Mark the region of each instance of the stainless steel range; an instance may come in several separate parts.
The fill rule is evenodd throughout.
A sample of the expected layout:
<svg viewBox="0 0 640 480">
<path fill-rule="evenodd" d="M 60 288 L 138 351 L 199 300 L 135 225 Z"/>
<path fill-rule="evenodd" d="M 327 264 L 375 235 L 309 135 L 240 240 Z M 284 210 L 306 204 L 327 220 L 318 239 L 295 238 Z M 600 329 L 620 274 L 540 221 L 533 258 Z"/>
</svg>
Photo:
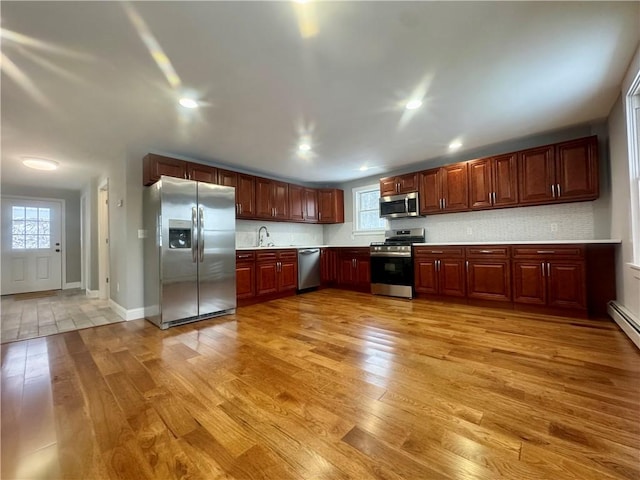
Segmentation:
<svg viewBox="0 0 640 480">
<path fill-rule="evenodd" d="M 414 292 L 414 282 L 412 248 L 412 243 L 425 243 L 425 231 L 423 227 L 414 229 L 407 229 L 389 230 L 385 232 L 385 242 L 373 242 L 370 247 L 371 267 L 371 293 L 376 294 L 409 298 L 413 298 Z"/>
</svg>

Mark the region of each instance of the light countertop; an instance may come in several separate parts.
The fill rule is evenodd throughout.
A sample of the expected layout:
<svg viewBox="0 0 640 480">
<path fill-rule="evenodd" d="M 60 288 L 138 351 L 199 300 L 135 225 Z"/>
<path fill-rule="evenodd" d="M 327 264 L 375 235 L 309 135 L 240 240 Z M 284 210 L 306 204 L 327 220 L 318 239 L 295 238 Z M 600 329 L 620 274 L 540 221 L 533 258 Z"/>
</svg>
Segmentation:
<svg viewBox="0 0 640 480">
<path fill-rule="evenodd" d="M 517 241 L 489 241 L 475 242 L 471 241 L 461 242 L 437 242 L 415 243 L 414 246 L 463 246 L 486 245 L 547 245 L 580 244 L 621 244 L 621 239 L 599 239 L 595 240 L 539 240 Z M 296 245 L 280 246 L 258 247 L 254 246 L 246 247 L 236 247 L 236 251 L 263 250 L 288 249 L 321 248 L 333 247 L 336 248 L 348 248 L 369 247 L 368 243 L 367 245 Z"/>
</svg>

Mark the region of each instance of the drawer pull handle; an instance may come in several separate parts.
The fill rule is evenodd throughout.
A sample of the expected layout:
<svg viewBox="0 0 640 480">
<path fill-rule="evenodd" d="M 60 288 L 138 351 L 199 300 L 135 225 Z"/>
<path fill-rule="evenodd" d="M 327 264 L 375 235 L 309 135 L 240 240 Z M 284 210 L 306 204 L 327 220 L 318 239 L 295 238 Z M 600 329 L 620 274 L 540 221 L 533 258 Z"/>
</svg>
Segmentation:
<svg viewBox="0 0 640 480">
<path fill-rule="evenodd" d="M 556 252 L 552 250 L 538 250 L 537 253 L 540 254 L 553 254 Z"/>
<path fill-rule="evenodd" d="M 492 253 L 495 251 L 491 250 L 480 250 L 480 253 Z"/>
<path fill-rule="evenodd" d="M 430 253 L 435 254 L 441 254 L 444 252 L 442 251 L 433 250 L 431 251 L 430 252 Z"/>
<path fill-rule="evenodd" d="M 252 256 L 250 255 L 239 255 L 236 257 L 240 259 L 245 258 L 249 258 Z"/>
</svg>

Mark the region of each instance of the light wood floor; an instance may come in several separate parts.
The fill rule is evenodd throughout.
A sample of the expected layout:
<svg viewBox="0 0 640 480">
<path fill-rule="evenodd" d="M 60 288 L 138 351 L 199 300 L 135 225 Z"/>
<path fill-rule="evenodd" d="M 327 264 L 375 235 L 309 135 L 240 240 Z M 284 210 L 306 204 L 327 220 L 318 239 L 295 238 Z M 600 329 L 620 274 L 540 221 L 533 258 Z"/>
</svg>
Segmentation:
<svg viewBox="0 0 640 480">
<path fill-rule="evenodd" d="M 325 290 L 240 309 L 238 314 L 161 331 L 144 320 L 120 323 L 2 345 L 2 479 L 118 479 L 369 479 L 640 479 L 640 353 L 611 321 L 576 320 L 443 304 L 418 300 L 409 301 L 334 290 Z"/>
</svg>

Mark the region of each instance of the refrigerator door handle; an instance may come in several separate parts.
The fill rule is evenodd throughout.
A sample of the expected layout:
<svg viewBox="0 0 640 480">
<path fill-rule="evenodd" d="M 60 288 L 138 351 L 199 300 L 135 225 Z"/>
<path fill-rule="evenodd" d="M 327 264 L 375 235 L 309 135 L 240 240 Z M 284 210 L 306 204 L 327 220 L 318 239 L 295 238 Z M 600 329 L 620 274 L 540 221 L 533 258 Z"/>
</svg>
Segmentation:
<svg viewBox="0 0 640 480">
<path fill-rule="evenodd" d="M 204 261 L 204 246 L 205 248 L 204 241 L 204 211 L 203 207 L 199 207 L 199 213 L 198 224 L 199 228 L 198 235 L 198 241 L 199 261 L 202 262 Z"/>
<path fill-rule="evenodd" d="M 192 262 L 195 263 L 197 262 L 197 237 L 198 239 L 197 230 L 197 220 L 196 207 L 194 206 L 192 207 L 191 242 L 191 246 Z"/>
</svg>

